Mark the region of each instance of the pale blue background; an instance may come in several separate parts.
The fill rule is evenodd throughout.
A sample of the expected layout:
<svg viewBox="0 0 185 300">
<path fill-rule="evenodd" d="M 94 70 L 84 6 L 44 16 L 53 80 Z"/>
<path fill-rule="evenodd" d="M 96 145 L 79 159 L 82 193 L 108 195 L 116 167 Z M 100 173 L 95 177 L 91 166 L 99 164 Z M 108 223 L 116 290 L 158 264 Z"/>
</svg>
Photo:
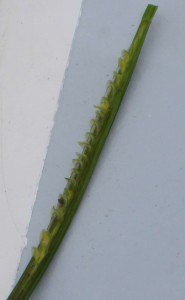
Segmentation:
<svg viewBox="0 0 185 300">
<path fill-rule="evenodd" d="M 185 34 L 184 1 L 161 0 L 157 2 L 160 6 L 152 25 L 126 96 L 126 101 L 121 108 L 94 175 L 73 223 L 51 266 L 31 299 L 36 300 L 115 300 L 181 300 L 185 299 L 185 122 Z M 89 127 L 89 120 L 94 114 L 93 105 L 99 102 L 104 93 L 107 80 L 111 78 L 122 50 L 128 48 L 137 28 L 142 14 L 148 2 L 140 0 L 85 0 L 82 14 L 71 52 L 71 57 L 59 103 L 59 108 L 56 116 L 50 144 L 28 233 L 28 245 L 23 254 L 19 274 L 21 273 L 30 257 L 32 246 L 38 243 L 40 231 L 48 225 L 51 207 L 55 204 L 59 193 L 63 190 L 65 183 L 64 177 L 69 175 L 72 159 L 78 150 L 77 141 L 82 140 Z"/>
</svg>

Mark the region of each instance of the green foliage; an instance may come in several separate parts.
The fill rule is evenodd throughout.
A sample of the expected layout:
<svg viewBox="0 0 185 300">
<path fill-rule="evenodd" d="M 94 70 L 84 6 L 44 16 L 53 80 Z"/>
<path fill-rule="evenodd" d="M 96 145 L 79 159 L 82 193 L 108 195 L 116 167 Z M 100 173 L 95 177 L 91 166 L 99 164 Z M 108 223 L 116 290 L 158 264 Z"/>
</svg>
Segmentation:
<svg viewBox="0 0 185 300">
<path fill-rule="evenodd" d="M 99 157 L 116 115 L 125 93 L 133 72 L 148 30 L 153 17 L 156 11 L 157 7 L 149 4 L 146 9 L 140 24 L 138 30 L 128 51 L 124 51 L 118 62 L 117 70 L 114 73 L 112 81 L 109 82 L 105 95 L 98 106 L 96 106 L 96 111 L 94 119 L 90 123 L 90 129 L 86 136 L 85 141 L 79 143 L 82 148 L 81 153 L 77 153 L 76 158 L 73 160 L 74 166 L 68 179 L 66 177 L 67 183 L 63 193 L 59 196 L 58 203 L 52 210 L 51 215 L 51 219 L 48 228 L 42 232 L 39 246 L 33 249 L 33 255 L 21 278 L 8 298 L 10 300 L 23 300 L 28 299 L 34 289 L 47 268 L 62 240 L 70 224 L 83 196 Z"/>
</svg>

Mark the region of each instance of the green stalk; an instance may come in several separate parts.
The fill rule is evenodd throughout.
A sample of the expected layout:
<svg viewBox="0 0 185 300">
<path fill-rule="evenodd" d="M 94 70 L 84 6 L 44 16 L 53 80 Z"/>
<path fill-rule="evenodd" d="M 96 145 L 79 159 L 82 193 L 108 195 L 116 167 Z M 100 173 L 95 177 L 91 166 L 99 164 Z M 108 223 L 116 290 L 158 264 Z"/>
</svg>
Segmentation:
<svg viewBox="0 0 185 300">
<path fill-rule="evenodd" d="M 70 176 L 67 180 L 67 184 L 62 195 L 59 197 L 57 206 L 53 208 L 50 222 L 47 230 L 42 232 L 41 240 L 37 248 L 34 248 L 33 255 L 30 261 L 18 282 L 9 296 L 7 300 L 23 300 L 28 299 L 37 285 L 50 263 L 56 251 L 61 243 L 68 228 L 79 205 L 86 189 L 98 160 L 100 154 L 110 130 L 131 78 L 146 36 L 148 29 L 158 7 L 153 5 L 148 5 L 145 11 L 140 24 L 130 47 L 127 52 L 125 50 L 119 61 L 117 69 L 114 73 L 113 80 L 109 84 L 106 93 L 97 109 L 95 118 L 91 122 L 90 132 L 86 134 L 86 141 L 81 143 L 82 151 L 74 161 L 74 167 L 71 172 Z"/>
</svg>

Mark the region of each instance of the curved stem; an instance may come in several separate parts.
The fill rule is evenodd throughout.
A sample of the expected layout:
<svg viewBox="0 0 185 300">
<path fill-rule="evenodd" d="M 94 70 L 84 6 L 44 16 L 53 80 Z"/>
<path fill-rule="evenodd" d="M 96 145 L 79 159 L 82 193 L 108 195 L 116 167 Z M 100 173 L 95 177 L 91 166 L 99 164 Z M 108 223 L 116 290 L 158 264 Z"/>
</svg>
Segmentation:
<svg viewBox="0 0 185 300">
<path fill-rule="evenodd" d="M 145 11 L 133 41 L 128 51 L 125 51 L 119 62 L 118 67 L 115 73 L 112 81 L 109 85 L 105 96 L 102 100 L 97 110 L 95 119 L 93 120 L 91 128 L 86 141 L 82 143 L 83 149 L 79 157 L 76 161 L 63 194 L 59 199 L 59 203 L 53 212 L 51 220 L 47 230 L 43 232 L 40 243 L 37 248 L 35 248 L 33 256 L 30 261 L 20 279 L 9 296 L 7 300 L 24 300 L 28 299 L 48 267 L 66 232 L 80 203 L 87 186 L 89 182 L 95 167 L 118 110 L 131 78 L 146 36 L 148 29 L 157 9 L 157 7 L 153 5 L 148 5 Z"/>
</svg>

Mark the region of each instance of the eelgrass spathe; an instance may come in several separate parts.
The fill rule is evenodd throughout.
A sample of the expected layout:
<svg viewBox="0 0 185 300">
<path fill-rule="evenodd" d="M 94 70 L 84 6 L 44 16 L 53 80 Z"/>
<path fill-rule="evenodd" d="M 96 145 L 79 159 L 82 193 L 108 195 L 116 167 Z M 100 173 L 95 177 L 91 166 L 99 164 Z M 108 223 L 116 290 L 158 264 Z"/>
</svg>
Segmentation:
<svg viewBox="0 0 185 300">
<path fill-rule="evenodd" d="M 112 81 L 109 82 L 106 92 L 100 103 L 96 108 L 96 113 L 94 118 L 91 122 L 90 129 L 86 136 L 85 142 L 80 143 L 83 150 L 79 153 L 74 161 L 74 166 L 67 180 L 67 184 L 62 195 L 59 196 L 58 203 L 52 210 L 51 219 L 47 229 L 42 232 L 41 239 L 38 247 L 33 249 L 33 255 L 22 276 L 8 298 L 8 300 L 23 300 L 28 299 L 46 270 L 61 242 L 69 226 L 80 203 L 98 160 L 100 154 L 110 130 L 131 78 L 151 22 L 155 14 L 157 7 L 153 5 L 148 5 L 145 11 L 140 24 L 130 47 L 127 51 L 124 51 L 118 62 L 117 70 L 114 73 Z"/>
</svg>

